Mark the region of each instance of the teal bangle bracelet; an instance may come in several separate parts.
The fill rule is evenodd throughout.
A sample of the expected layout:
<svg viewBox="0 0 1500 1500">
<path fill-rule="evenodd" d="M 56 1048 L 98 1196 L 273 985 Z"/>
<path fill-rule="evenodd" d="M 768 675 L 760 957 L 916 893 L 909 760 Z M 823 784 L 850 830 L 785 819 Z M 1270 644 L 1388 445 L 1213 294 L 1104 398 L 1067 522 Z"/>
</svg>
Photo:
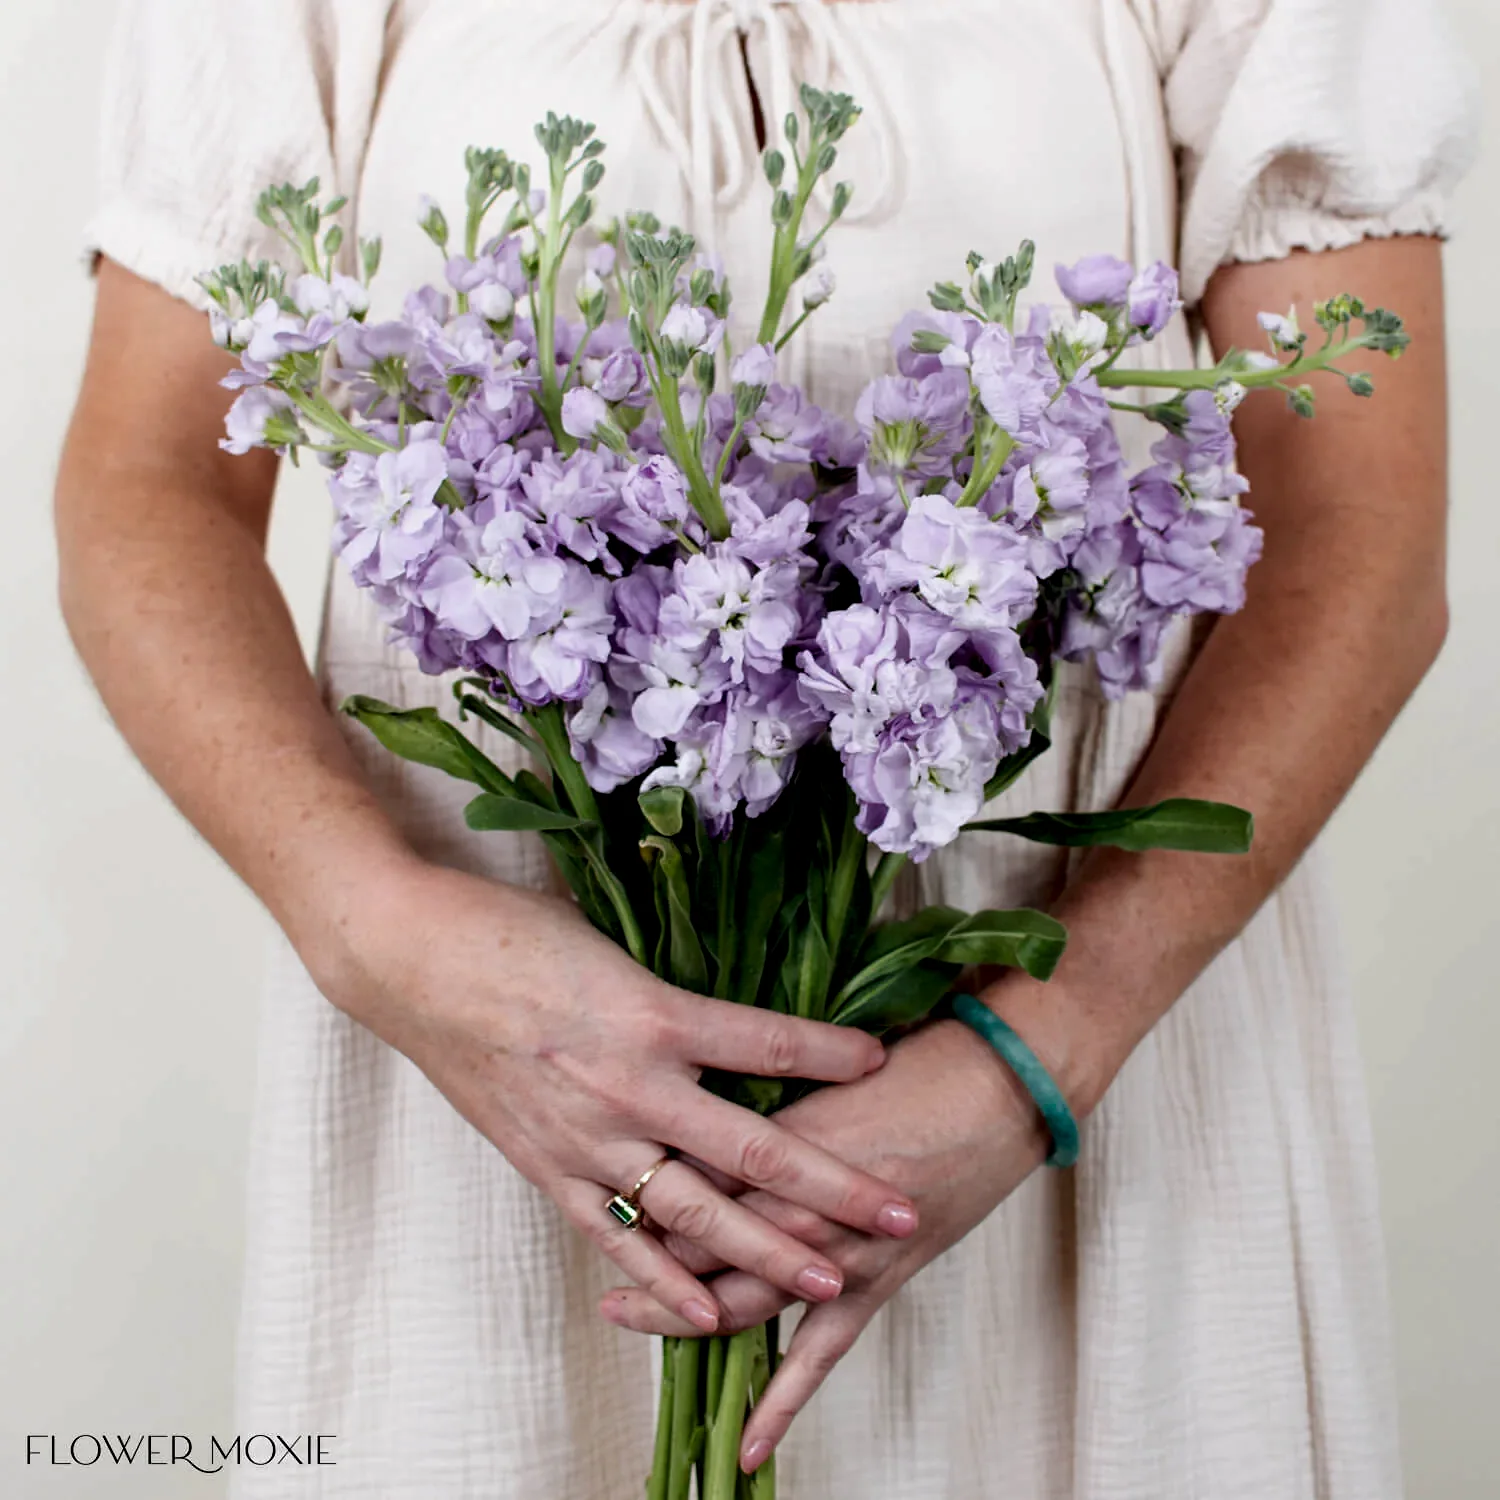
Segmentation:
<svg viewBox="0 0 1500 1500">
<path fill-rule="evenodd" d="M 1080 1135 L 1077 1121 L 1062 1091 L 1026 1042 L 1002 1018 L 971 995 L 962 994 L 953 997 L 952 1008 L 955 1016 L 992 1046 L 1011 1069 L 1034 1100 L 1043 1116 L 1051 1137 L 1052 1148 L 1046 1164 L 1057 1168 L 1071 1167 L 1079 1157 Z"/>
</svg>

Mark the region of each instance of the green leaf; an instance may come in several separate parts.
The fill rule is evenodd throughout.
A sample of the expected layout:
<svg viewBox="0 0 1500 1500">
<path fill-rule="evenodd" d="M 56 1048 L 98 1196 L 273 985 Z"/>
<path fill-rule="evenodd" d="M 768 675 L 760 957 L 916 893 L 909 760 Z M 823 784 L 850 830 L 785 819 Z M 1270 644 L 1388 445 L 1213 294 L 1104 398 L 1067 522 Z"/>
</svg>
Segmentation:
<svg viewBox="0 0 1500 1500">
<path fill-rule="evenodd" d="M 1047 914 L 1027 909 L 1003 911 L 980 911 L 968 917 L 942 940 L 935 956 L 958 965 L 993 965 L 1020 968 L 1035 978 L 1045 980 L 1051 976 L 1067 945 L 1067 932 L 1063 924 Z"/>
<path fill-rule="evenodd" d="M 434 768 L 497 793 L 506 794 L 513 788 L 509 778 L 455 726 L 440 717 L 434 708 L 399 709 L 373 698 L 357 695 L 346 699 L 340 710 L 365 726 L 386 749 L 406 760 Z"/>
<path fill-rule="evenodd" d="M 479 679 L 464 679 L 455 687 L 455 695 L 459 703 L 461 717 L 471 714 L 522 745 L 531 755 L 546 759 L 546 751 L 537 738 L 495 706 L 493 702 L 474 693 L 461 691 L 466 683 L 477 683 Z"/>
<path fill-rule="evenodd" d="M 925 1018 L 950 990 L 960 971 L 960 965 L 926 961 L 856 991 L 831 1018 L 836 1024 L 855 1027 L 876 1034 L 896 1026 L 912 1024 Z"/>
<path fill-rule="evenodd" d="M 1066 930 L 1054 919 L 1042 913 L 1026 910 L 966 914 L 951 907 L 929 907 L 906 920 L 877 927 L 860 955 L 860 970 L 840 990 L 834 1001 L 836 1013 L 841 1013 L 846 1003 L 861 991 L 930 959 L 961 964 L 986 963 L 1021 968 L 1037 979 L 1049 979 L 1066 946 Z"/>
<path fill-rule="evenodd" d="M 740 955 L 732 998 L 741 1003 L 754 1004 L 759 993 L 772 931 L 782 906 L 786 873 L 784 832 L 777 828 L 741 863 L 744 872 L 742 917 L 737 947 Z"/>
<path fill-rule="evenodd" d="M 591 830 L 595 825 L 514 795 L 500 795 L 485 793 L 471 801 L 465 809 L 465 821 L 474 831 L 551 832 Z"/>
<path fill-rule="evenodd" d="M 821 923 L 814 918 L 809 921 L 803 932 L 795 1004 L 796 1014 L 803 1018 L 821 1018 L 827 1001 L 829 986 L 832 976 L 832 959 Z"/>
<path fill-rule="evenodd" d="M 670 839 L 659 835 L 652 835 L 641 841 L 641 849 L 649 858 L 654 857 L 654 870 L 659 890 L 665 889 L 669 935 L 669 951 L 672 983 L 696 993 L 706 993 L 708 988 L 707 962 L 693 922 L 689 884 L 680 851 Z"/>
<path fill-rule="evenodd" d="M 524 799 L 554 811 L 560 811 L 555 795 L 550 787 L 532 772 L 523 768 L 514 778 L 517 791 Z"/>
<path fill-rule="evenodd" d="M 1232 805 L 1189 799 L 1171 799 L 1150 807 L 1077 814 L 1034 814 L 1020 818 L 981 821 L 967 825 L 967 829 L 1010 833 L 1035 842 L 1068 847 L 1108 846 L 1134 852 L 1159 849 L 1209 853 L 1243 854 L 1249 851 L 1253 836 L 1252 814 Z"/>
<path fill-rule="evenodd" d="M 640 793 L 638 799 L 641 812 L 656 833 L 673 839 L 681 833 L 684 823 L 685 788 L 676 786 L 661 786 Z"/>
</svg>

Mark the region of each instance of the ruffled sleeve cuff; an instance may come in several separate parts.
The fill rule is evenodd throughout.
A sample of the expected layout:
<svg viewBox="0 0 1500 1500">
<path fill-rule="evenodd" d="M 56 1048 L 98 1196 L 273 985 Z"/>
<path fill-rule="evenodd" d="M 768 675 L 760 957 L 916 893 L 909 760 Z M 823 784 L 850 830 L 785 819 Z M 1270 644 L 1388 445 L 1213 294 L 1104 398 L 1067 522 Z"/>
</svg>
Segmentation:
<svg viewBox="0 0 1500 1500">
<path fill-rule="evenodd" d="M 1450 196 L 1441 190 L 1431 189 L 1420 192 L 1390 211 L 1361 215 L 1330 211 L 1291 193 L 1270 191 L 1250 196 L 1239 224 L 1224 253 L 1222 262 L 1258 262 L 1280 259 L 1297 250 L 1319 252 L 1351 247 L 1366 239 L 1413 235 L 1449 236 Z"/>
<path fill-rule="evenodd" d="M 252 255 L 254 248 L 244 236 L 226 235 L 220 238 L 183 229 L 163 215 L 146 210 L 123 198 L 103 202 L 85 227 L 82 261 L 91 275 L 101 254 L 198 310 L 208 312 L 212 303 L 197 278 L 207 271 Z"/>
</svg>

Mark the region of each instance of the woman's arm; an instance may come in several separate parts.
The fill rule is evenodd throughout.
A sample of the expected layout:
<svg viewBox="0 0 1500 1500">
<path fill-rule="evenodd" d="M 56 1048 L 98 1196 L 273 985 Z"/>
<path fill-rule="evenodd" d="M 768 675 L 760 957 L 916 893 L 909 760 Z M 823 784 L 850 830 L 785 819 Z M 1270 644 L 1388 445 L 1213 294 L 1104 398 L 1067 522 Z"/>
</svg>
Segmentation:
<svg viewBox="0 0 1500 1500">
<path fill-rule="evenodd" d="M 1440 244 L 1433 239 L 1371 240 L 1349 250 L 1222 268 L 1211 284 L 1202 310 L 1215 348 L 1263 346 L 1255 314 L 1297 305 L 1304 327 L 1313 328 L 1312 303 L 1346 290 L 1404 315 L 1414 341 L 1400 361 L 1371 360 L 1378 391 L 1373 401 L 1355 398 L 1336 377 L 1319 379 L 1319 416 L 1309 423 L 1267 395 L 1246 400 L 1235 419 L 1242 468 L 1251 483 L 1250 505 L 1266 534 L 1264 558 L 1252 571 L 1244 611 L 1216 622 L 1124 801 L 1138 806 L 1174 796 L 1203 797 L 1243 805 L 1256 815 L 1255 849 L 1247 858 L 1097 851 L 1084 862 L 1054 911 L 1070 927 L 1070 945 L 1055 983 L 1044 987 L 1009 973 L 984 997 L 1038 1045 L 1080 1107 L 1090 1109 L 1140 1039 L 1285 878 L 1332 813 L 1436 657 L 1446 633 L 1447 396 Z"/>
<path fill-rule="evenodd" d="M 1085 859 L 1054 909 L 1070 929 L 1069 951 L 1048 985 L 1009 970 L 982 994 L 1035 1047 L 1081 1115 L 1090 1112 L 1139 1041 L 1249 919 L 1302 856 L 1436 656 L 1445 632 L 1446 405 L 1440 251 L 1431 239 L 1371 241 L 1351 250 L 1221 270 L 1204 307 L 1215 346 L 1260 347 L 1255 313 L 1296 303 L 1310 328 L 1312 302 L 1346 290 L 1403 312 L 1414 339 L 1399 363 L 1379 362 L 1377 399 L 1362 402 L 1328 380 L 1316 422 L 1306 423 L 1269 396 L 1246 401 L 1239 419 L 1240 454 L 1267 547 L 1251 576 L 1247 609 L 1215 624 L 1124 801 L 1137 804 L 1186 795 L 1239 803 L 1257 815 L 1255 850 L 1248 858 L 1097 851 Z M 1048 1140 L 1037 1110 L 990 1048 L 960 1023 L 944 1020 L 897 1043 L 880 1075 L 810 1096 L 777 1116 L 805 1135 L 908 1189 L 923 1215 L 919 1234 L 897 1247 L 849 1234 L 757 1191 L 743 1201 L 831 1255 L 845 1270 L 845 1294 L 807 1314 L 744 1434 L 746 1464 L 758 1464 L 884 1301 L 913 1274 L 982 1220 L 1042 1162 Z M 725 1329 L 756 1325 L 788 1301 L 762 1282 L 731 1271 L 711 1283 L 726 1312 Z M 621 1288 L 605 1298 L 604 1315 L 640 1331 L 687 1332 L 645 1293 Z M 690 1266 L 711 1268 L 692 1247 L 680 1247 Z"/>
<path fill-rule="evenodd" d="M 563 902 L 425 864 L 409 849 L 366 785 L 307 672 L 288 614 L 262 553 L 276 465 L 267 454 L 232 459 L 217 447 L 228 397 L 214 385 L 230 364 L 210 343 L 206 319 L 139 278 L 106 261 L 85 380 L 61 467 L 56 498 L 63 610 L 78 647 L 124 736 L 181 809 L 272 910 L 329 998 L 417 1063 L 458 1110 L 630 1274 L 650 1280 L 665 1299 L 711 1327 L 713 1298 L 652 1238 L 612 1226 L 601 1183 L 625 1189 L 670 1145 L 869 1231 L 906 1234 L 914 1222 L 907 1200 L 781 1127 L 718 1099 L 696 1085 L 702 1067 L 850 1081 L 881 1064 L 879 1044 L 856 1033 L 688 995 L 653 979 Z M 685 1163 L 654 1178 L 646 1200 L 654 1218 L 816 1299 L 838 1292 L 838 1268 L 721 1194 Z"/>
</svg>

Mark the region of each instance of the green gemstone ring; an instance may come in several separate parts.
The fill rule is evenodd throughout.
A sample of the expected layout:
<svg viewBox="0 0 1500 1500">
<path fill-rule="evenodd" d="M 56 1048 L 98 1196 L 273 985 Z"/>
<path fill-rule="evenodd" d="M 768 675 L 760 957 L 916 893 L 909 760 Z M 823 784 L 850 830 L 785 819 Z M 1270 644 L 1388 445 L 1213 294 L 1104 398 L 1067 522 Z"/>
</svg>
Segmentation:
<svg viewBox="0 0 1500 1500">
<path fill-rule="evenodd" d="M 645 1171 L 628 1192 L 611 1196 L 606 1205 L 609 1213 L 627 1229 L 634 1230 L 642 1226 L 646 1214 L 639 1201 L 639 1196 L 649 1182 L 663 1166 L 673 1159 L 670 1154 L 662 1157 Z"/>
</svg>

